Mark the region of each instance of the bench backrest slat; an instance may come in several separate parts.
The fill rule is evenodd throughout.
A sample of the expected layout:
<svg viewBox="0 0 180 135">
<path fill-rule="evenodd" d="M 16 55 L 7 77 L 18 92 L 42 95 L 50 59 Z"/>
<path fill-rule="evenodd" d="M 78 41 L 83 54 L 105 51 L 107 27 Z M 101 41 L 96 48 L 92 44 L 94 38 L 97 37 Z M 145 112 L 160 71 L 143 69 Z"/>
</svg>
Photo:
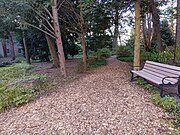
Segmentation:
<svg viewBox="0 0 180 135">
<path fill-rule="evenodd" d="M 150 61 L 146 61 L 147 64 L 155 65 L 160 67 L 164 67 L 165 68 L 174 70 L 179 71 L 180 71 L 180 67 L 175 66 L 161 63 Z"/>
<path fill-rule="evenodd" d="M 155 66 L 150 65 L 146 65 L 143 69 L 149 70 L 154 72 L 162 74 L 166 76 L 169 76 L 170 75 L 174 77 L 178 77 L 180 74 L 180 72 L 179 72 L 172 70 L 168 69 Z"/>
<path fill-rule="evenodd" d="M 155 62 L 150 61 L 146 61 L 146 62 L 143 69 L 146 70 L 148 70 L 155 73 L 164 75 L 164 76 L 179 77 L 180 75 L 180 67 L 174 66 L 169 65 Z"/>
<path fill-rule="evenodd" d="M 161 78 L 163 78 L 167 76 L 167 75 L 157 73 L 157 72 L 152 71 L 145 69 L 143 69 L 143 71 L 158 77 Z M 178 80 L 174 78 L 168 78 L 165 80 L 175 83 L 177 83 Z M 168 76 L 175 77 L 177 76 L 173 76 L 169 74 Z"/>
</svg>

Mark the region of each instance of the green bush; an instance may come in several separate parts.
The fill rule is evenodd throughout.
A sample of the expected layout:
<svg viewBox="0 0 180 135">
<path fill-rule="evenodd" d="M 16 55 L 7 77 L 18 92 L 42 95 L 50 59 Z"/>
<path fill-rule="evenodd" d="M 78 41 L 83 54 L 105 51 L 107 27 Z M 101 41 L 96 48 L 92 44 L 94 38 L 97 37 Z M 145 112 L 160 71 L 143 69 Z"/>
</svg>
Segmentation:
<svg viewBox="0 0 180 135">
<path fill-rule="evenodd" d="M 4 109 L 4 108 L 12 106 L 16 106 L 29 101 L 34 95 L 34 90 L 29 88 L 18 87 L 6 88 L 4 87 L 0 89 L 0 110 Z"/>
<path fill-rule="evenodd" d="M 117 58 L 124 57 L 132 56 L 132 54 L 129 48 L 125 46 L 118 46 L 116 49 L 116 54 Z"/>
<path fill-rule="evenodd" d="M 128 56 L 130 57 L 119 57 L 118 60 L 128 62 L 133 62 L 134 61 L 134 57 L 132 56 Z"/>
<path fill-rule="evenodd" d="M 157 53 L 153 51 L 154 52 L 149 52 L 143 51 L 141 54 L 141 60 L 142 62 L 148 60 L 153 61 L 157 61 L 158 59 L 158 53 Z"/>
<path fill-rule="evenodd" d="M 111 51 L 107 48 L 101 48 L 103 49 L 98 49 L 97 53 L 97 57 L 100 58 L 109 58 L 111 55 Z"/>
<path fill-rule="evenodd" d="M 164 51 L 158 55 L 158 61 L 162 63 L 166 63 L 166 64 L 170 63 L 170 62 L 173 58 L 173 53 L 170 49 L 166 48 L 165 51 Z"/>
<path fill-rule="evenodd" d="M 102 58 L 98 59 L 99 58 L 90 58 L 92 59 L 88 59 L 87 64 L 88 64 L 88 68 L 96 68 L 103 65 L 106 65 L 107 63 L 106 59 Z"/>
<path fill-rule="evenodd" d="M 158 94 L 154 94 L 153 96 L 152 94 L 152 99 L 155 103 L 156 104 L 160 106 L 167 111 L 172 112 L 176 112 L 180 110 L 180 106 L 178 105 L 177 100 L 173 97 L 165 96 L 164 98 L 160 98 L 162 97 Z"/>
<path fill-rule="evenodd" d="M 180 63 L 180 46 L 177 46 L 176 49 L 176 61 L 179 65 Z"/>
<path fill-rule="evenodd" d="M 0 110 L 2 110 L 9 107 L 14 106 L 21 105 L 19 104 L 25 103 L 32 99 L 36 93 L 37 90 L 39 90 L 39 88 L 45 84 L 46 76 L 47 75 L 39 75 L 30 73 L 30 69 L 33 67 L 27 64 L 19 63 L 21 64 L 14 64 L 7 67 L 1 67 L 0 70 Z M 36 79 L 37 77 L 37 83 L 33 84 L 33 86 L 27 84 L 27 87 L 23 85 L 24 86 L 16 86 L 19 84 L 14 83 L 13 86 L 7 86 L 10 84 L 19 80 L 28 79 L 26 78 L 31 78 Z"/>
</svg>

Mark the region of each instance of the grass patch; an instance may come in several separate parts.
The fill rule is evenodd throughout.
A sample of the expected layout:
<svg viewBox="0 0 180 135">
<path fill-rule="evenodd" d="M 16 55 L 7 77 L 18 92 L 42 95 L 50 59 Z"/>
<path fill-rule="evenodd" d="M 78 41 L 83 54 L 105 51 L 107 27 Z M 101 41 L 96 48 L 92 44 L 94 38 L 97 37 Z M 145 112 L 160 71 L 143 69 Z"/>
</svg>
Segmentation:
<svg viewBox="0 0 180 135">
<path fill-rule="evenodd" d="M 31 70 L 32 66 L 27 64 L 21 63 L 17 63 L 8 66 L 7 64 L 6 67 L 0 67 L 0 111 L 13 106 L 17 106 L 21 104 L 26 103 L 32 99 L 37 93 L 37 89 L 38 91 L 44 83 L 46 79 L 46 75 L 32 74 L 30 68 Z M 36 84 L 35 82 L 35 85 L 30 85 L 26 87 L 27 86 L 23 85 L 22 86 L 15 83 L 13 82 L 15 82 L 28 79 L 30 78 L 38 80 Z M 11 86 L 9 86 L 9 84 L 14 84 Z"/>
</svg>

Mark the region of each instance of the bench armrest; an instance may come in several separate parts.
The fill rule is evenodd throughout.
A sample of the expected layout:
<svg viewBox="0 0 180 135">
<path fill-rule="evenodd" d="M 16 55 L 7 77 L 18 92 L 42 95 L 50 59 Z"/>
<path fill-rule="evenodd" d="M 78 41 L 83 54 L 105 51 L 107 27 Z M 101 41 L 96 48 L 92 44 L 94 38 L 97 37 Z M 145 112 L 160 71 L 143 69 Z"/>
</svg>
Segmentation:
<svg viewBox="0 0 180 135">
<path fill-rule="evenodd" d="M 180 79 L 180 75 L 179 77 L 173 77 L 167 76 L 162 79 L 162 84 L 167 84 L 167 83 L 164 82 L 165 79 L 169 78 Z M 180 83 L 180 81 L 179 79 L 177 83 Z M 172 84 L 169 82 L 168 84 Z"/>
</svg>

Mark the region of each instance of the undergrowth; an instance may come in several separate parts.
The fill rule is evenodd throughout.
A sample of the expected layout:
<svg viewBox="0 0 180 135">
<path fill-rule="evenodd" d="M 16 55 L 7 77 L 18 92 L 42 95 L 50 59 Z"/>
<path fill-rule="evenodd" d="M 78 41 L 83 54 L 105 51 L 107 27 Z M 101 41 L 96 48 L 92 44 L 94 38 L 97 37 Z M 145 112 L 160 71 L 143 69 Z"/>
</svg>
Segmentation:
<svg viewBox="0 0 180 135">
<path fill-rule="evenodd" d="M 32 99 L 36 95 L 38 90 L 45 84 L 46 76 L 47 75 L 32 74 L 31 70 L 32 66 L 24 63 L 17 63 L 15 64 L 7 65 L 4 67 L 0 67 L 0 111 L 2 111 L 7 108 L 9 108 L 13 106 L 17 106 L 21 104 L 26 103 Z M 28 86 L 27 87 L 23 85 L 23 86 L 13 83 L 19 80 L 24 80 L 29 78 L 32 78 L 37 80 L 35 84 Z M 13 84 L 13 86 L 9 86 L 9 84 Z"/>
<path fill-rule="evenodd" d="M 177 130 L 171 135 L 179 135 L 180 133 L 180 127 L 179 129 L 180 125 L 180 99 L 177 99 L 173 97 L 167 96 L 166 96 L 162 98 L 159 93 L 160 92 L 155 91 L 153 85 L 150 84 L 145 81 L 144 79 L 140 78 L 136 80 L 138 85 L 142 85 L 146 90 L 148 90 L 151 95 L 151 98 L 154 104 L 162 108 L 166 111 L 172 116 L 170 121 L 170 125 L 175 129 Z"/>
</svg>

